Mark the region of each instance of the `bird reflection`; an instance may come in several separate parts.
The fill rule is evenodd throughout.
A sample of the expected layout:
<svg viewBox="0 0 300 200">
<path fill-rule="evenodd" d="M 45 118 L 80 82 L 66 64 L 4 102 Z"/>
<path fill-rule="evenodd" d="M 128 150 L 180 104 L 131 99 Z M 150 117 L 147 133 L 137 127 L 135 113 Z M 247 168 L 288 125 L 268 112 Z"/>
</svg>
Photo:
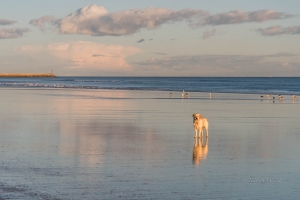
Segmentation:
<svg viewBox="0 0 300 200">
<path fill-rule="evenodd" d="M 295 95 L 293 95 L 293 103 L 295 103 L 296 102 L 298 97 Z"/>
<path fill-rule="evenodd" d="M 195 141 L 193 151 L 193 164 L 197 165 L 197 167 L 200 163 L 202 159 L 206 159 L 207 158 L 208 148 L 208 137 L 202 137 L 200 138 L 195 138 Z"/>
</svg>

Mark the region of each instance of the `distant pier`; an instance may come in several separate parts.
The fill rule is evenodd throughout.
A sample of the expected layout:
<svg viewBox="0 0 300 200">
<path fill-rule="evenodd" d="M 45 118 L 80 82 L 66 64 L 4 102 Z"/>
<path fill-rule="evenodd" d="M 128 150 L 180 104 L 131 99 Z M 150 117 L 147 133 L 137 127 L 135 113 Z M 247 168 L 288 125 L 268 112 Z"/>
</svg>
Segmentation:
<svg viewBox="0 0 300 200">
<path fill-rule="evenodd" d="M 52 73 L 41 74 L 37 73 L 38 74 L 32 73 L 0 73 L 0 79 L 1 77 L 4 78 L 41 78 L 46 77 L 55 78 L 56 76 Z"/>
</svg>

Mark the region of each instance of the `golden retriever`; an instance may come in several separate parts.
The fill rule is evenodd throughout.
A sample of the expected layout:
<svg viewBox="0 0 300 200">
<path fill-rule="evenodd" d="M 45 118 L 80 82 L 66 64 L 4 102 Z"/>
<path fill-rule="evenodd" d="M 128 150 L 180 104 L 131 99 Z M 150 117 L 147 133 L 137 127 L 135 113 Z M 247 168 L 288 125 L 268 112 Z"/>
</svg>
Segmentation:
<svg viewBox="0 0 300 200">
<path fill-rule="evenodd" d="M 191 116 L 193 116 L 193 122 L 195 133 L 195 134 L 194 138 L 201 137 L 203 137 L 203 128 L 207 129 L 206 130 L 206 137 L 208 137 L 208 120 L 202 116 L 202 115 L 198 113 L 195 113 Z"/>
</svg>

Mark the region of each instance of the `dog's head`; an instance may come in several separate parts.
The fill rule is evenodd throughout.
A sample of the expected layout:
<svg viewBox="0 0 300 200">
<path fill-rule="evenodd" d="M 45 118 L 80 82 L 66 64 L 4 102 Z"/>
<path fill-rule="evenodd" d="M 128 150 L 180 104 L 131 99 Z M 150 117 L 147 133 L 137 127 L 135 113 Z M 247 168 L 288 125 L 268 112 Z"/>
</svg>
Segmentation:
<svg viewBox="0 0 300 200">
<path fill-rule="evenodd" d="M 193 121 L 196 121 L 200 119 L 201 117 L 202 119 L 202 115 L 198 113 L 195 113 L 191 116 L 193 117 Z"/>
</svg>

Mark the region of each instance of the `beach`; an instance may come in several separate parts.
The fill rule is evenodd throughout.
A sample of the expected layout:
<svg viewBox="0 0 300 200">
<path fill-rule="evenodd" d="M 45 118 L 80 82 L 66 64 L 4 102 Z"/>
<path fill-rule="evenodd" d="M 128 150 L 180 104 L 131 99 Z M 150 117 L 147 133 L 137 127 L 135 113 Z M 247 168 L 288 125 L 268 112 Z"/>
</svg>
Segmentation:
<svg viewBox="0 0 300 200">
<path fill-rule="evenodd" d="M 296 199 L 300 194 L 298 189 L 300 183 L 299 160 L 300 144 L 299 101 L 293 101 L 291 96 L 286 96 L 282 101 L 264 98 L 256 94 L 214 93 L 211 99 L 208 93 L 194 92 L 189 94 L 189 98 L 182 98 L 181 92 L 155 91 L 51 88 L 9 88 L 1 87 L 0 121 L 1 132 L 0 149 L 1 160 L 0 165 L 0 199 L 138 199 Z M 209 120 L 209 137 L 202 140 L 194 139 L 192 113 L 200 113 Z"/>
</svg>

